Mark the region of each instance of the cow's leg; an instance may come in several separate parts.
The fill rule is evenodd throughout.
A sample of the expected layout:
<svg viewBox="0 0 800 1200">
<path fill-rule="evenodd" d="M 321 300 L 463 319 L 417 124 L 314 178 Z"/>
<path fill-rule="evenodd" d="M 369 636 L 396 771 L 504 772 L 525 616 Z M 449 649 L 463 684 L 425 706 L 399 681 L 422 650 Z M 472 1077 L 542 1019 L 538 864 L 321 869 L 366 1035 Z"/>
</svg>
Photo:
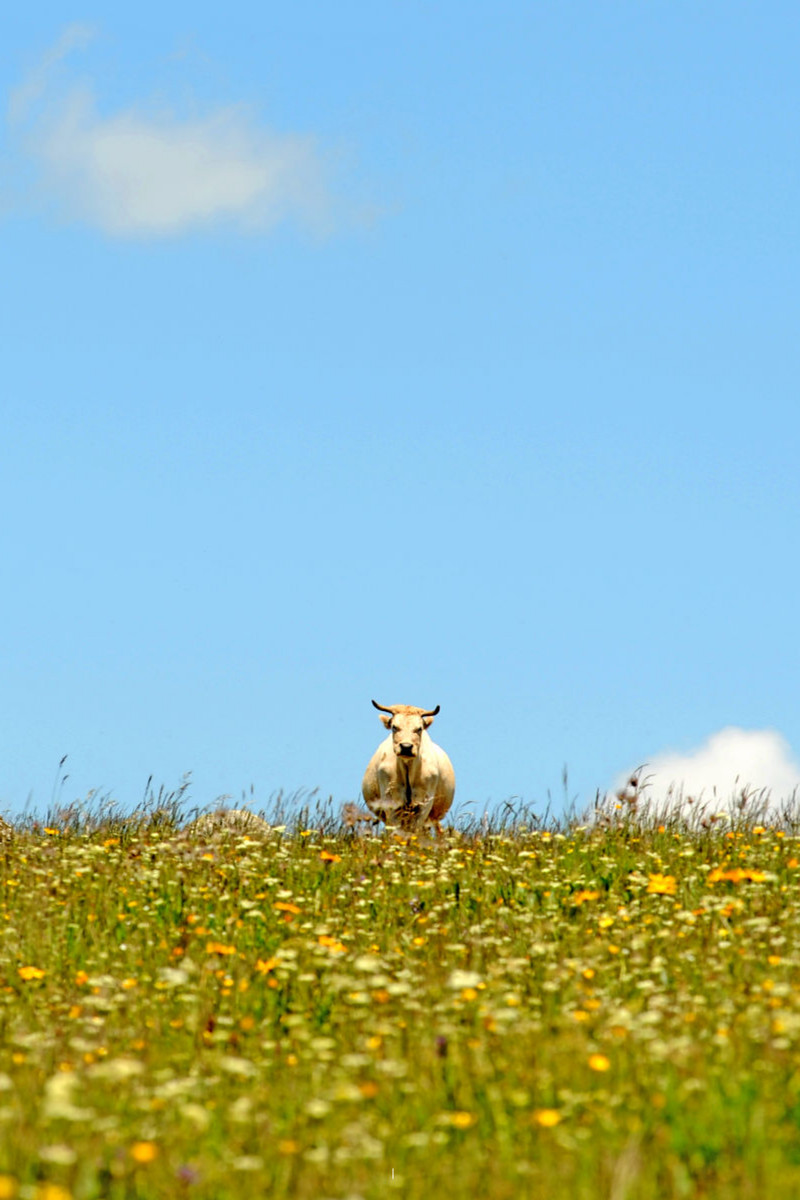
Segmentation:
<svg viewBox="0 0 800 1200">
<path fill-rule="evenodd" d="M 380 816 L 388 830 L 396 830 L 398 826 L 402 824 L 402 818 L 403 798 L 399 795 L 396 780 L 387 774 L 379 778 L 380 792 Z"/>
<path fill-rule="evenodd" d="M 429 819 L 433 803 L 433 797 L 427 799 L 418 807 L 416 817 L 416 826 L 417 830 L 421 830 L 425 825 Z"/>
</svg>

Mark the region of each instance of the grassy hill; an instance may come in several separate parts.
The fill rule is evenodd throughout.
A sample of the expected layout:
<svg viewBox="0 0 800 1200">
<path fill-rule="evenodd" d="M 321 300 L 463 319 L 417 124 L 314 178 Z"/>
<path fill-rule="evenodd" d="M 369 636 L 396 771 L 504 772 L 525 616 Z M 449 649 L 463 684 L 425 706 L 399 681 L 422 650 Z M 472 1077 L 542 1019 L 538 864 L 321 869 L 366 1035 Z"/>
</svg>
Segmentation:
<svg viewBox="0 0 800 1200">
<path fill-rule="evenodd" d="M 442 841 L 309 828 L 185 829 L 158 814 L 148 819 L 15 830 L 0 846 L 0 1199 L 309 1197 L 544 1196 L 588 1200 L 646 1197 L 794 1197 L 800 1193 L 800 840 L 761 826 L 688 831 L 676 826 L 538 829 L 451 833 Z"/>
</svg>

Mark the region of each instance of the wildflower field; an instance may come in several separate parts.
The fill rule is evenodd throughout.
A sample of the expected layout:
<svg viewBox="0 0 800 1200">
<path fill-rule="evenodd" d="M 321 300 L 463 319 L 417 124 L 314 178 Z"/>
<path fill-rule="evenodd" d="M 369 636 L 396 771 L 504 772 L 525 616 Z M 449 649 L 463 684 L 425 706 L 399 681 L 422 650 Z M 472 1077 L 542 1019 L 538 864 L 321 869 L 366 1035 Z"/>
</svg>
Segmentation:
<svg viewBox="0 0 800 1200">
<path fill-rule="evenodd" d="M 0 1199 L 327 1197 L 537 1196 L 619 1200 L 640 1197 L 795 1197 L 800 1194 L 800 839 L 763 827 L 688 832 L 666 826 L 450 833 L 441 840 L 296 828 L 199 838 L 168 822 L 18 830 L 0 848 Z"/>
</svg>

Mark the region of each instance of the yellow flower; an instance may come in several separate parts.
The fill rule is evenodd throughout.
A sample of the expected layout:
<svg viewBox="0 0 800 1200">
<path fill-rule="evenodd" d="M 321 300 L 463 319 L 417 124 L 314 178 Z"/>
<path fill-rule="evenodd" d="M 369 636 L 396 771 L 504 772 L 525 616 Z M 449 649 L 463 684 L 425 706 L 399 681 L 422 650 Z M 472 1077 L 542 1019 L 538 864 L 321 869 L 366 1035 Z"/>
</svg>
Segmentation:
<svg viewBox="0 0 800 1200">
<path fill-rule="evenodd" d="M 34 1194 L 35 1200 L 72 1200 L 72 1193 L 66 1188 L 58 1184 L 48 1182 L 39 1185 Z"/>
<path fill-rule="evenodd" d="M 291 903 L 281 902 L 276 902 L 273 907 L 274 907 L 276 911 L 292 914 L 299 914 L 302 910 L 296 905 Z"/>
<path fill-rule="evenodd" d="M 448 1115 L 448 1124 L 458 1129 L 467 1129 L 477 1122 L 477 1118 L 473 1113 L 466 1111 L 454 1111 Z"/>
<path fill-rule="evenodd" d="M 585 902 L 589 901 L 593 901 L 599 898 L 600 892 L 596 890 L 587 890 L 583 889 L 576 892 L 568 898 L 568 902 L 574 906 L 579 906 Z"/>
<path fill-rule="evenodd" d="M 707 877 L 707 884 L 712 884 L 723 881 L 727 881 L 736 884 L 746 880 L 753 882 L 764 882 L 768 876 L 762 871 L 750 868 L 733 868 L 726 871 L 719 867 L 711 871 Z"/>
<path fill-rule="evenodd" d="M 151 1141 L 141 1141 L 133 1144 L 130 1150 L 130 1155 L 135 1162 L 140 1165 L 147 1165 L 153 1162 L 158 1156 L 159 1150 L 157 1145 Z"/>
<path fill-rule="evenodd" d="M 17 1180 L 13 1177 L 5 1174 L 0 1176 L 0 1200 L 14 1200 L 18 1193 L 18 1187 Z"/>
<path fill-rule="evenodd" d="M 562 1119 L 561 1115 L 556 1109 L 549 1108 L 535 1110 L 532 1117 L 533 1121 L 540 1126 L 544 1128 L 551 1128 L 557 1125 Z"/>
<path fill-rule="evenodd" d="M 337 854 L 331 853 L 325 850 L 323 850 L 320 855 L 320 859 L 325 862 L 336 863 L 341 861 L 341 856 Z"/>
<path fill-rule="evenodd" d="M 227 945 L 217 942 L 208 942 L 206 946 L 206 954 L 228 955 L 232 955 L 236 953 L 236 947 L 232 945 Z"/>
<path fill-rule="evenodd" d="M 596 1053 L 589 1056 L 588 1063 L 591 1070 L 598 1072 L 604 1072 L 610 1069 L 611 1063 L 607 1056 L 599 1053 Z"/>
<path fill-rule="evenodd" d="M 47 972 L 35 966 L 30 965 L 18 968 L 18 973 L 21 979 L 25 981 L 29 981 L 42 979 Z"/>
<path fill-rule="evenodd" d="M 675 894 L 677 886 L 677 882 L 675 877 L 669 875 L 657 874 L 649 875 L 648 894 L 671 895 Z"/>
<path fill-rule="evenodd" d="M 328 935 L 319 935 L 318 940 L 319 944 L 327 948 L 333 953 L 342 953 L 346 952 L 346 946 L 335 938 Z"/>
</svg>

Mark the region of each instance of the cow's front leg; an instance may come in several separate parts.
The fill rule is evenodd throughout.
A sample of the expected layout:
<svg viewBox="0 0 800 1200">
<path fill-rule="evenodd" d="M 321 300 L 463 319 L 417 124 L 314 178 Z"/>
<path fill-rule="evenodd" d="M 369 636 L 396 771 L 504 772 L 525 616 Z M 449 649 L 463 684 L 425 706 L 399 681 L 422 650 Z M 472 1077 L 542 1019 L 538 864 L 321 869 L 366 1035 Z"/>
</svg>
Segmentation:
<svg viewBox="0 0 800 1200">
<path fill-rule="evenodd" d="M 394 779 L 388 778 L 381 781 L 380 790 L 380 815 L 387 827 L 396 827 L 403 824 L 403 811 L 405 800 Z"/>
<path fill-rule="evenodd" d="M 412 828 L 416 831 L 421 831 L 424 827 L 430 815 L 433 803 L 433 797 L 430 797 L 411 805 L 409 814 Z"/>
</svg>

